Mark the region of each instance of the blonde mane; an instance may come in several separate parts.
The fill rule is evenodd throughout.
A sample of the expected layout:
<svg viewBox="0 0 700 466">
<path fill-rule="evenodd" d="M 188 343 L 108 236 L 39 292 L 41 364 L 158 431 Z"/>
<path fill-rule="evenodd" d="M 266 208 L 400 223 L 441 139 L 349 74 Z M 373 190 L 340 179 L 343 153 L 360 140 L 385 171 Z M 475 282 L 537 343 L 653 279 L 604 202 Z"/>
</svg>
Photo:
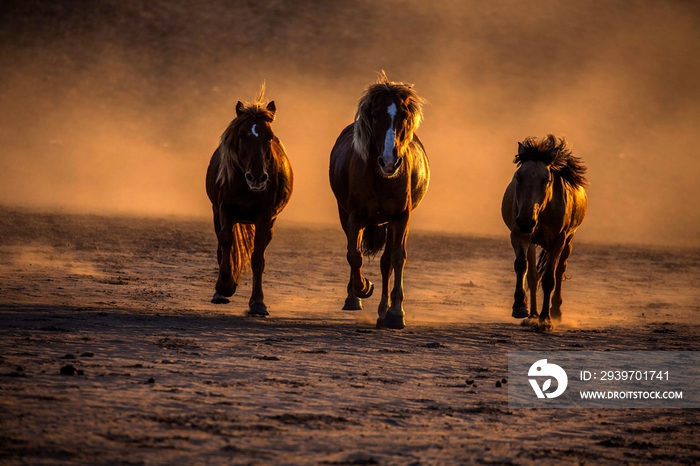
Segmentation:
<svg viewBox="0 0 700 466">
<path fill-rule="evenodd" d="M 220 139 L 219 150 L 221 158 L 216 180 L 217 184 L 222 185 L 226 182 L 232 180 L 235 170 L 238 165 L 237 140 L 240 127 L 244 122 L 253 119 L 263 119 L 268 122 L 272 123 L 275 118 L 274 113 L 268 110 L 263 100 L 265 89 L 265 83 L 263 82 L 259 92 L 252 102 L 247 102 L 237 109 L 237 115 L 222 134 Z"/>
<path fill-rule="evenodd" d="M 376 82 L 368 86 L 359 100 L 355 118 L 353 140 L 353 147 L 363 160 L 367 161 L 372 128 L 372 102 L 379 95 L 387 94 L 397 96 L 406 103 L 408 110 L 408 121 L 405 136 L 399 143 L 397 148 L 399 152 L 403 152 L 413 139 L 414 134 L 422 122 L 422 106 L 426 101 L 415 92 L 412 84 L 397 82 L 390 82 L 383 70 Z"/>
</svg>

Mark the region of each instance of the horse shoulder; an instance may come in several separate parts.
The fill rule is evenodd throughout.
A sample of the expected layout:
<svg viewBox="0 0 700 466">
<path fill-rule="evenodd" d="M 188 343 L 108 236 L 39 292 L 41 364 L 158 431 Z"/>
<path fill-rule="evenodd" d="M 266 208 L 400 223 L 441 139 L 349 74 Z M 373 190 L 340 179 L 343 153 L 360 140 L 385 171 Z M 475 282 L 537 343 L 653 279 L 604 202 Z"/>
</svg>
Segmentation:
<svg viewBox="0 0 700 466">
<path fill-rule="evenodd" d="M 515 182 L 511 180 L 504 193 L 502 201 L 501 210 L 503 220 L 507 227 L 511 230 L 515 229 L 515 216 L 513 206 L 514 200 L 515 186 Z"/>
<path fill-rule="evenodd" d="M 362 160 L 354 150 L 353 144 L 354 123 L 347 126 L 342 130 L 335 143 L 330 155 L 329 173 L 329 177 L 331 188 L 335 196 L 339 203 L 345 204 L 350 190 L 351 167 L 353 158 L 360 162 Z"/>
<path fill-rule="evenodd" d="M 420 203 L 424 197 L 428 189 L 430 180 L 430 169 L 428 157 L 424 147 L 417 135 L 414 135 L 413 140 L 409 145 L 409 149 L 411 157 L 411 183 L 412 209 L 415 209 Z"/>
<path fill-rule="evenodd" d="M 206 192 L 211 202 L 214 203 L 217 196 L 218 188 L 216 180 L 218 175 L 219 168 L 220 162 L 220 151 L 218 147 L 213 154 L 211 158 L 207 169 L 206 176 L 205 180 Z"/>
<path fill-rule="evenodd" d="M 277 209 L 279 213 L 288 203 L 293 191 L 293 172 L 292 167 L 287 155 L 284 147 L 276 136 L 273 140 L 272 148 L 278 165 L 277 168 L 277 179 L 278 185 L 276 201 Z"/>
<path fill-rule="evenodd" d="M 347 166 L 350 155 L 354 153 L 353 142 L 354 122 L 343 129 L 337 139 L 331 151 L 330 160 L 330 173 L 331 179 L 340 175 L 344 167 Z"/>
</svg>

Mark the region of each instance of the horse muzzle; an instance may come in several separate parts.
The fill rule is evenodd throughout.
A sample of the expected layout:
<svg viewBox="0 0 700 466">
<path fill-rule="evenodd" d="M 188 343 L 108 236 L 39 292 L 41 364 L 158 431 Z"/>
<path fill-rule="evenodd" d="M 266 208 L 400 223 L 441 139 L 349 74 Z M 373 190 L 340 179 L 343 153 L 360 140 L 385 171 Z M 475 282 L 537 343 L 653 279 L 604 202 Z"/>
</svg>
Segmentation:
<svg viewBox="0 0 700 466">
<path fill-rule="evenodd" d="M 403 162 L 403 157 L 397 157 L 393 163 L 385 161 L 383 157 L 379 157 L 377 160 L 381 173 L 386 176 L 391 176 L 395 174 L 399 169 Z"/>
<path fill-rule="evenodd" d="M 515 222 L 517 227 L 520 232 L 526 235 L 532 234 L 537 224 L 537 220 L 533 218 L 525 219 L 518 217 L 515 220 Z"/>
<path fill-rule="evenodd" d="M 269 178 L 269 176 L 265 171 L 261 176 L 257 177 L 253 176 L 251 172 L 247 172 L 245 175 L 246 181 L 251 191 L 257 192 L 262 191 L 266 189 L 267 182 Z"/>
</svg>

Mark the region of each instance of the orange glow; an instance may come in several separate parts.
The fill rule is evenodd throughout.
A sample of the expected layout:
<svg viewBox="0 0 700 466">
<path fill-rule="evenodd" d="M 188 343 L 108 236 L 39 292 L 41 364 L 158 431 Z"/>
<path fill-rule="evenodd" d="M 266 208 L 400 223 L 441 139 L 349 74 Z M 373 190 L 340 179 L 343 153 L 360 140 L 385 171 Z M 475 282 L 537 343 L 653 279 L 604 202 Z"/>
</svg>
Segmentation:
<svg viewBox="0 0 700 466">
<path fill-rule="evenodd" d="M 589 167 L 589 215 L 577 238 L 581 241 L 629 242 L 700 246 L 700 192 L 696 188 L 699 167 L 695 147 L 699 137 L 700 45 L 692 15 L 687 15 L 683 6 L 665 2 L 621 9 L 599 6 L 586 9 L 575 4 L 527 3 L 440 2 L 428 9 L 418 0 L 377 5 L 376 17 L 362 19 L 369 29 L 360 29 L 356 4 L 330 6 L 323 21 L 308 22 L 314 12 L 288 12 L 284 24 L 247 24 L 248 45 L 226 46 L 239 38 L 222 22 L 211 25 L 216 34 L 201 34 L 198 28 L 208 18 L 203 11 L 164 10 L 161 20 L 145 15 L 132 31 L 106 29 L 103 36 L 72 38 L 19 39 L 4 48 L 0 113 L 0 204 L 45 209 L 113 214 L 210 216 L 210 208 L 204 192 L 204 173 L 220 134 L 233 116 L 236 100 L 250 100 L 264 78 L 279 110 L 274 130 L 284 143 L 296 174 L 295 192 L 280 221 L 337 225 L 336 210 L 327 175 L 329 154 L 337 135 L 352 119 L 361 90 L 384 68 L 392 80 L 412 82 L 429 103 L 419 134 L 430 157 L 433 176 L 428 194 L 412 218 L 412 229 L 506 236 L 499 212 L 501 196 L 512 175 L 517 142 L 528 136 L 565 135 Z M 123 32 L 143 33 L 148 22 L 183 26 L 179 33 L 158 41 L 129 42 Z M 246 12 L 219 12 L 223 19 Z"/>
</svg>

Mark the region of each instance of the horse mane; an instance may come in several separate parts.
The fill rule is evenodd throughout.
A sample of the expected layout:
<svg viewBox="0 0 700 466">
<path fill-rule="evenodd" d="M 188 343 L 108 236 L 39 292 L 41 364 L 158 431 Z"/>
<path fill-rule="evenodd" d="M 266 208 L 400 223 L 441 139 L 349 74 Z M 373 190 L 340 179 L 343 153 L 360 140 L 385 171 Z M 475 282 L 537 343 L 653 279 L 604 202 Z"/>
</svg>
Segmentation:
<svg viewBox="0 0 700 466">
<path fill-rule="evenodd" d="M 231 181 L 234 175 L 235 170 L 238 165 L 237 139 L 240 128 L 243 123 L 252 119 L 263 119 L 271 124 L 275 118 L 275 114 L 266 108 L 266 104 L 263 100 L 265 89 L 265 82 L 263 82 L 257 95 L 252 102 L 246 102 L 236 108 L 237 115 L 231 122 L 221 136 L 219 145 L 220 159 L 219 168 L 216 179 L 217 184 L 222 185 L 227 181 Z"/>
<path fill-rule="evenodd" d="M 582 159 L 573 154 L 572 148 L 564 136 L 561 138 L 557 138 L 550 134 L 540 140 L 534 137 L 529 137 L 519 144 L 519 150 L 514 160 L 519 169 L 526 161 L 535 161 L 543 162 L 554 173 L 558 175 L 567 183 L 573 187 L 587 187 L 589 183 L 585 176 L 587 169 Z"/>
<path fill-rule="evenodd" d="M 373 100 L 378 96 L 383 94 L 396 95 L 406 103 L 408 111 L 408 123 L 404 141 L 400 142 L 399 149 L 403 150 L 412 140 L 414 135 L 421 123 L 423 117 L 422 106 L 426 101 L 415 92 L 412 84 L 389 81 L 386 73 L 382 71 L 375 83 L 369 85 L 365 90 L 359 100 L 355 118 L 353 138 L 353 147 L 363 160 L 367 162 L 372 126 L 371 110 Z"/>
</svg>

